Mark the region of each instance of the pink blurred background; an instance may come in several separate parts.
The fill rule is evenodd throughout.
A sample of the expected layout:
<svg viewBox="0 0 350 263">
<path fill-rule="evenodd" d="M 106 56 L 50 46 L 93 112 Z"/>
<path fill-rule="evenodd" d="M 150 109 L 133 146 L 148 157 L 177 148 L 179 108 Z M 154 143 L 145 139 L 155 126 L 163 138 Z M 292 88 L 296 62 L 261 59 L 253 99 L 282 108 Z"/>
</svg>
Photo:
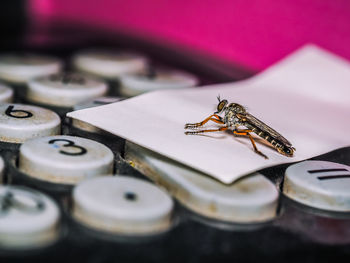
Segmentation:
<svg viewBox="0 0 350 263">
<path fill-rule="evenodd" d="M 223 0 L 219 1 L 209 0 L 175 0 L 171 1 L 153 0 L 131 0 L 125 1 L 111 0 L 32 0 L 28 3 L 28 11 L 32 20 L 32 27 L 43 27 L 58 22 L 71 23 L 135 35 L 167 45 L 169 44 L 193 50 L 197 50 L 216 57 L 224 61 L 231 61 L 258 71 L 265 68 L 306 43 L 314 43 L 350 60 L 350 0 L 288 0 L 284 1 L 262 0 Z"/>
</svg>

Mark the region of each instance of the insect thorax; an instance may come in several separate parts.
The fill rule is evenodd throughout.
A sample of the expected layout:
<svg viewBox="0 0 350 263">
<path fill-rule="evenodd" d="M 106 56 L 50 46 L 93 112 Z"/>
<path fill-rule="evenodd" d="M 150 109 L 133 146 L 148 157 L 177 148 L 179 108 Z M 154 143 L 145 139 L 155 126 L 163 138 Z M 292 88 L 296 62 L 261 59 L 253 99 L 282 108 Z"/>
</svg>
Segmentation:
<svg viewBox="0 0 350 263">
<path fill-rule="evenodd" d="M 226 107 L 224 120 L 227 126 L 231 127 L 234 126 L 238 126 L 243 125 L 242 121 L 238 118 L 237 114 L 244 114 L 246 111 L 244 107 L 239 104 L 235 103 L 231 103 Z"/>
<path fill-rule="evenodd" d="M 235 112 L 232 110 L 227 110 L 225 113 L 224 120 L 226 124 L 228 127 L 232 127 L 236 126 L 243 125 L 243 124 L 239 118 L 237 116 L 236 112 Z"/>
</svg>

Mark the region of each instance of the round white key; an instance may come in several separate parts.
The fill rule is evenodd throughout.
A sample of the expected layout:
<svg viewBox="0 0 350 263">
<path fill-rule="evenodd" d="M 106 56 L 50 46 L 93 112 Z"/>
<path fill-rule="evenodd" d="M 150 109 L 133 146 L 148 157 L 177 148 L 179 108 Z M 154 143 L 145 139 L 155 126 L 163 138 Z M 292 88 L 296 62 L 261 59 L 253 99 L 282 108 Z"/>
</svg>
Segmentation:
<svg viewBox="0 0 350 263">
<path fill-rule="evenodd" d="M 60 134 L 60 123 L 61 121 L 58 115 L 52 111 L 39 107 L 20 104 L 0 104 L 0 141 L 8 142 L 13 143 L 22 143 L 27 140 L 33 138 Z"/>
<path fill-rule="evenodd" d="M 56 73 L 60 71 L 62 66 L 62 62 L 57 58 L 39 55 L 29 54 L 15 55 L 17 54 L 5 54 L 0 56 L 0 79 L 13 83 L 21 84 L 25 83 L 31 79 L 38 77 L 52 74 Z"/>
<path fill-rule="evenodd" d="M 186 207 L 194 212 L 207 217 L 228 222 L 247 223 L 255 223 L 267 221 L 273 219 L 276 215 L 279 194 L 275 186 L 266 178 L 260 174 L 256 174 L 240 180 L 234 184 L 226 185 L 219 182 L 202 173 L 198 172 L 160 155 L 135 144 L 127 142 L 125 150 L 125 159 L 133 163 L 134 167 L 143 173 L 158 184 L 162 185 L 177 199 Z"/>
<path fill-rule="evenodd" d="M 43 104 L 64 107 L 71 107 L 79 103 L 87 101 L 104 95 L 109 90 L 105 82 L 77 73 L 60 73 L 62 74 L 57 74 L 34 79 L 29 82 L 26 97 L 29 101 Z"/>
<path fill-rule="evenodd" d="M 147 75 L 145 74 L 125 75 L 120 78 L 121 83 L 120 92 L 122 96 L 135 96 L 147 92 L 155 90 L 164 89 L 171 89 L 186 88 L 196 86 L 198 83 L 198 79 L 194 76 L 188 73 L 176 70 L 157 70 L 154 76 Z"/>
<path fill-rule="evenodd" d="M 12 102 L 13 98 L 13 90 L 9 87 L 3 84 L 0 84 L 0 102 Z"/>
<path fill-rule="evenodd" d="M 67 184 L 75 184 L 84 179 L 96 176 L 111 174 L 113 173 L 113 161 L 114 157 L 112 151 L 104 145 L 95 141 L 83 138 L 71 136 L 49 136 L 28 141 L 22 144 L 20 148 L 19 163 L 19 169 L 24 173 L 31 177 L 49 182 Z"/>
<path fill-rule="evenodd" d="M 73 192 L 74 204 L 73 216 L 82 223 L 90 227 L 111 233 L 136 234 L 156 233 L 168 229 L 171 223 L 171 214 L 173 207 L 173 201 L 167 194 L 152 184 L 142 180 L 124 176 L 116 176 L 112 177 L 102 177 L 84 181 L 75 188 Z"/>
<path fill-rule="evenodd" d="M 126 74 L 130 74 L 142 72 L 145 72 L 148 66 L 148 59 L 141 55 L 133 53 L 113 51 L 109 50 L 86 50 L 80 52 L 73 57 L 73 62 L 74 66 L 77 70 L 95 75 L 100 77 L 112 79 L 118 78 L 120 76 Z"/>
<path fill-rule="evenodd" d="M 57 205 L 47 196 L 38 192 L 25 187 L 7 186 L 0 186 L 0 247 L 22 249 L 39 247 L 48 245 L 58 238 L 59 230 L 60 211 Z"/>
<path fill-rule="evenodd" d="M 87 101 L 74 105 L 73 109 L 74 111 L 83 109 L 95 107 L 109 104 L 121 101 L 124 98 L 120 97 L 116 97 L 109 96 L 105 97 L 99 97 L 92 100 Z"/>
<path fill-rule="evenodd" d="M 120 97 L 101 97 L 93 100 L 78 104 L 73 107 L 73 111 L 89 108 L 105 105 L 121 101 L 123 99 Z M 100 129 L 88 123 L 81 121 L 77 119 L 72 119 L 72 126 L 79 129 L 90 132 L 95 133 L 103 133 L 103 130 Z"/>
<path fill-rule="evenodd" d="M 299 202 L 311 207 L 340 212 L 350 212 L 350 168 L 349 166 L 336 163 L 323 161 L 305 161 L 288 167 L 285 173 L 285 177 L 283 187 L 284 194 L 295 201 Z"/>
</svg>

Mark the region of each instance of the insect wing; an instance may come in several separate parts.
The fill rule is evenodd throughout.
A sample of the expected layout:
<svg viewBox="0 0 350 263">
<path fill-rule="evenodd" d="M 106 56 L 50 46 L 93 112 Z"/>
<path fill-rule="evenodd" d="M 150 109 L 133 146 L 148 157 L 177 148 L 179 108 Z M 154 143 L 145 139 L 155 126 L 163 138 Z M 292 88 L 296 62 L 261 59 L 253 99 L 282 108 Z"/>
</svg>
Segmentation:
<svg viewBox="0 0 350 263">
<path fill-rule="evenodd" d="M 268 133 L 270 136 L 277 140 L 278 140 L 287 146 L 291 146 L 291 144 L 289 141 L 276 131 L 249 113 L 245 113 L 243 116 L 246 120 L 247 122 L 253 126 L 255 126 L 264 132 Z"/>
</svg>

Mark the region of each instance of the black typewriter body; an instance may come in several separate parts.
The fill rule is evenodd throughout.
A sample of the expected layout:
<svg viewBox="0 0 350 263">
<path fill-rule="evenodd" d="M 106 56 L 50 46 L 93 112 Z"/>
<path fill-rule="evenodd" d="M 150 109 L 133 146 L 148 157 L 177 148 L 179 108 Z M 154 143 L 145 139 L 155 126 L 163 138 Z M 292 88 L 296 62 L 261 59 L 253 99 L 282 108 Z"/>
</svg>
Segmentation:
<svg viewBox="0 0 350 263">
<path fill-rule="evenodd" d="M 282 188 L 286 169 L 292 164 L 281 165 L 258 171 L 272 182 L 280 192 L 277 215 L 271 220 L 259 223 L 240 223 L 228 222 L 206 217 L 188 209 L 174 198 L 173 221 L 171 227 L 161 233 L 142 235 L 113 234 L 92 229 L 81 224 L 71 215 L 72 197 L 72 185 L 58 184 L 26 177 L 18 168 L 19 144 L 14 143 L 0 142 L 0 153 L 5 162 L 4 185 L 20 185 L 45 193 L 57 203 L 61 213 L 60 222 L 59 237 L 51 244 L 37 248 L 27 249 L 8 249 L 0 246 L 0 262 L 177 262 L 348 262 L 350 258 L 350 212 L 330 212 L 297 203 L 284 195 Z M 254 72 L 230 65 L 221 64 L 211 59 L 195 55 L 191 56 L 181 50 L 123 35 L 112 35 L 107 32 L 99 32 L 81 27 L 71 28 L 58 26 L 48 37 L 52 37 L 52 41 L 42 44 L 32 41 L 24 41 L 24 37 L 35 40 L 38 35 L 22 30 L 12 36 L 6 27 L 0 52 L 48 54 L 64 60 L 64 71 L 71 71 L 71 58 L 76 52 L 89 47 L 96 47 L 133 50 L 143 53 L 151 58 L 151 64 L 177 68 L 188 71 L 197 76 L 202 84 L 218 83 L 243 79 L 252 76 Z M 37 106 L 47 107 L 57 113 L 61 119 L 61 134 L 83 137 L 99 142 L 110 148 L 113 153 L 113 174 L 121 174 L 150 182 L 149 177 L 136 169 L 125 158 L 125 140 L 106 133 L 95 133 L 82 130 L 72 126 L 71 121 L 63 116 L 73 108 L 58 107 L 37 103 Z M 350 165 L 350 148 L 346 147 L 311 159 Z M 13 84 L 7 84 L 15 90 L 14 103 L 18 103 L 31 105 Z M 118 86 L 118 83 L 108 82 L 108 85 Z M 118 88 L 111 96 L 118 96 Z"/>
</svg>

